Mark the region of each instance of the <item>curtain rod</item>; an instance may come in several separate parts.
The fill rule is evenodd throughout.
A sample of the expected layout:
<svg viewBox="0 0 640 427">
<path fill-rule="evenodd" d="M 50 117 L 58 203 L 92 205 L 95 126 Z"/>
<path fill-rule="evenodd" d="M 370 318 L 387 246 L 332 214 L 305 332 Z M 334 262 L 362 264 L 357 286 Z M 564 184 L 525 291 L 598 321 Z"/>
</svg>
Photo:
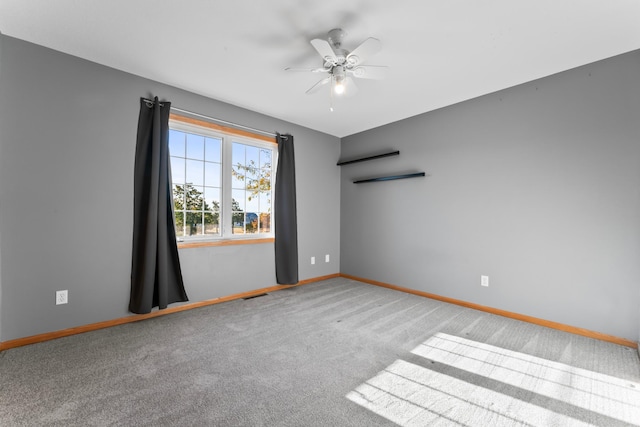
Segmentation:
<svg viewBox="0 0 640 427">
<path fill-rule="evenodd" d="M 191 115 L 208 120 L 221 124 L 226 125 L 237 128 L 247 130 L 252 132 L 259 133 L 270 136 L 276 137 L 278 134 L 242 125 L 220 119 L 215 118 L 172 106 L 171 109 L 175 111 Z M 154 101 L 146 98 L 142 98 L 149 107 L 153 106 Z M 279 135 L 287 140 L 289 138 L 285 135 Z M 162 106 L 164 105 L 161 101 L 160 104 Z"/>
</svg>

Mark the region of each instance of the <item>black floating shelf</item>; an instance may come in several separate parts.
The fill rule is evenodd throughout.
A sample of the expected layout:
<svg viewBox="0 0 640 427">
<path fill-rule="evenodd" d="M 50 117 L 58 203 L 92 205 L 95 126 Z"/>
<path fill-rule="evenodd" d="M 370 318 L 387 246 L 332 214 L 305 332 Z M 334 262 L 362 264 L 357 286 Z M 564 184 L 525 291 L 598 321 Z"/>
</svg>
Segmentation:
<svg viewBox="0 0 640 427">
<path fill-rule="evenodd" d="M 368 179 L 353 181 L 353 183 L 357 184 L 361 183 L 372 182 L 386 181 L 404 179 L 420 177 L 426 176 L 425 172 L 416 173 L 400 175 L 381 177 L 372 178 Z"/>
<path fill-rule="evenodd" d="M 390 152 L 382 154 L 365 157 L 351 160 L 343 161 L 337 163 L 338 166 L 341 166 L 354 163 L 366 161 L 387 157 L 399 155 L 401 153 L 398 151 L 392 151 L 394 152 Z"/>
</svg>

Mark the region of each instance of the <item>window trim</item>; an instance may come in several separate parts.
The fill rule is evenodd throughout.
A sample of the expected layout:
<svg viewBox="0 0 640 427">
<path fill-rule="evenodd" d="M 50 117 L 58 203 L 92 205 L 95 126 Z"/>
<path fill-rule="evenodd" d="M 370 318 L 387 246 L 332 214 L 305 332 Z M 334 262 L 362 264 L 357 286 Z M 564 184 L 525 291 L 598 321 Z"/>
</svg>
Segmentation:
<svg viewBox="0 0 640 427">
<path fill-rule="evenodd" d="M 169 122 L 179 122 L 206 128 L 237 136 L 242 136 L 254 139 L 258 139 L 273 145 L 277 147 L 277 143 L 275 142 L 275 138 L 239 129 L 221 125 L 203 120 L 176 114 L 177 113 L 170 113 Z"/>
<path fill-rule="evenodd" d="M 234 142 L 245 143 L 256 146 L 264 145 L 272 150 L 272 184 L 274 183 L 278 152 L 276 138 L 252 132 L 178 114 L 171 112 L 169 118 L 169 128 L 185 132 L 193 131 L 193 127 L 202 128 L 204 132 L 210 131 L 214 135 L 232 138 L 229 145 Z M 220 212 L 220 226 L 223 231 L 220 235 L 209 235 L 183 236 L 181 240 L 177 240 L 178 248 L 193 248 L 200 247 L 266 243 L 273 242 L 275 237 L 273 218 L 273 211 L 271 215 L 270 233 L 241 234 L 235 235 L 229 234 L 225 235 L 224 230 L 227 226 L 226 222 L 230 223 L 232 228 L 232 215 L 222 216 L 224 208 Z M 224 150 L 224 140 L 221 161 L 221 197 L 222 206 L 231 205 L 231 175 L 225 179 L 225 175 L 231 164 L 231 149 Z M 272 198 L 275 189 L 275 185 L 271 185 Z"/>
</svg>

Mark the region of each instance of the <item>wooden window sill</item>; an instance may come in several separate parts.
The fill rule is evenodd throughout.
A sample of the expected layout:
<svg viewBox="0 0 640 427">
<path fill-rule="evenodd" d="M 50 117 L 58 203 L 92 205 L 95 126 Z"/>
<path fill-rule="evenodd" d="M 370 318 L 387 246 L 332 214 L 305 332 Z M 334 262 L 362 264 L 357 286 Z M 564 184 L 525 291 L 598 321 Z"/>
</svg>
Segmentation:
<svg viewBox="0 0 640 427">
<path fill-rule="evenodd" d="M 198 248 L 203 247 L 229 246 L 234 245 L 259 244 L 271 243 L 275 240 L 272 236 L 268 238 L 240 239 L 217 240 L 213 241 L 204 241 L 182 242 L 178 242 L 178 249 Z"/>
</svg>

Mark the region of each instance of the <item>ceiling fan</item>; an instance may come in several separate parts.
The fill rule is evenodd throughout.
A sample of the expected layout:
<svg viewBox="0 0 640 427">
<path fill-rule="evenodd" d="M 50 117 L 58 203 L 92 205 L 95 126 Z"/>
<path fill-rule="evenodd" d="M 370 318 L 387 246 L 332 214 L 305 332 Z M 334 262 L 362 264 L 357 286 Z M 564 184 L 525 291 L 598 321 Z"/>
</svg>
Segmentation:
<svg viewBox="0 0 640 427">
<path fill-rule="evenodd" d="M 323 59 L 323 66 L 319 68 L 299 68 L 287 67 L 286 71 L 298 71 L 318 73 L 327 73 L 328 76 L 319 81 L 306 91 L 307 94 L 315 93 L 327 84 L 331 85 L 331 94 L 349 96 L 357 93 L 357 88 L 352 78 L 379 79 L 385 78 L 387 66 L 361 65 L 366 59 L 381 50 L 381 42 L 375 38 L 368 38 L 351 52 L 341 47 L 346 33 L 340 28 L 329 31 L 328 40 L 314 39 L 310 42 Z"/>
</svg>

